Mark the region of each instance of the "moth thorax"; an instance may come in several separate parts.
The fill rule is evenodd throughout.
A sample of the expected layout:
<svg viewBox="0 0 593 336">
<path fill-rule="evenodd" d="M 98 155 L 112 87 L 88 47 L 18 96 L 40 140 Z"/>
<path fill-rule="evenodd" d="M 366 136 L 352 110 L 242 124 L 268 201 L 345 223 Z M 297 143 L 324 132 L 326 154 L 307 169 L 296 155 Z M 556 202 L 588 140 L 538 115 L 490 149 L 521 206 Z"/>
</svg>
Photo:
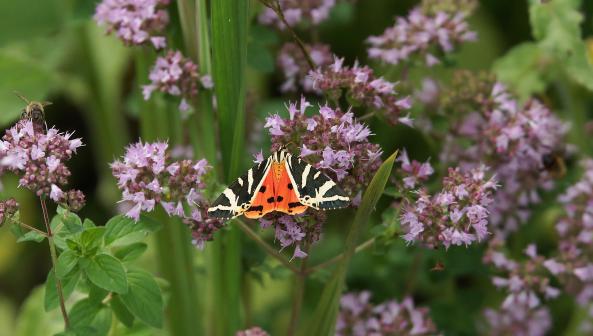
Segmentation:
<svg viewBox="0 0 593 336">
<path fill-rule="evenodd" d="M 285 169 L 285 162 L 283 161 L 279 162 L 275 162 L 272 164 L 272 168 L 274 176 L 276 180 L 280 180 Z"/>
</svg>

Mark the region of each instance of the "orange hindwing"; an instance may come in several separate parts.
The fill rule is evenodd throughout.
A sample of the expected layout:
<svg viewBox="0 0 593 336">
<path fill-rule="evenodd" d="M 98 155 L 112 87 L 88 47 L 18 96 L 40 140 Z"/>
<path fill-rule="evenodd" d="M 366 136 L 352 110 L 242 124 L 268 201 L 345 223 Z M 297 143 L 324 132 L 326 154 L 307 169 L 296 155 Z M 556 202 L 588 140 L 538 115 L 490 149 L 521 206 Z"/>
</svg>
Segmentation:
<svg viewBox="0 0 593 336">
<path fill-rule="evenodd" d="M 284 161 L 280 162 L 274 162 L 270 168 L 251 206 L 244 214 L 248 218 L 259 218 L 272 211 L 279 211 L 290 215 L 294 215 L 302 213 L 307 210 L 307 206 L 301 204 L 295 192 Z"/>
</svg>

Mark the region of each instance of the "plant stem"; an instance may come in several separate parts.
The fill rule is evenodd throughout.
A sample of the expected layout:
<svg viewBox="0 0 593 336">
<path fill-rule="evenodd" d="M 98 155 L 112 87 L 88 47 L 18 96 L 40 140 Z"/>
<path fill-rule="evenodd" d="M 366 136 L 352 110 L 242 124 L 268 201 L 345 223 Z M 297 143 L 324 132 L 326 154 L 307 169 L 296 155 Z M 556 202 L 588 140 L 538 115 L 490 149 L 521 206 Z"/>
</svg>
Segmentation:
<svg viewBox="0 0 593 336">
<path fill-rule="evenodd" d="M 49 244 L 52 263 L 54 270 L 57 264 L 57 255 L 54 242 L 50 224 L 49 219 L 47 208 L 44 198 L 40 196 L 40 200 L 43 214 L 44 223 L 46 227 L 47 232 L 47 236 Z M 63 317 L 66 331 L 69 327 L 69 319 L 67 313 L 62 287 L 61 280 L 54 273 L 56 283 L 56 287 L 59 300 L 60 308 Z"/>
<path fill-rule="evenodd" d="M 296 332 L 302 306 L 305 288 L 305 284 L 307 276 L 305 272 L 307 266 L 308 257 L 305 257 L 301 262 L 301 266 L 299 272 L 295 274 L 295 283 L 293 300 L 292 305 L 291 318 L 289 326 L 287 333 L 288 336 L 294 336 Z M 308 253 L 308 246 L 305 247 L 303 252 Z"/>
<path fill-rule="evenodd" d="M 264 1 L 260 0 L 264 5 L 272 9 L 277 14 L 279 18 L 285 26 L 301 50 L 311 70 L 315 70 L 316 67 L 304 43 L 296 33 L 292 27 L 288 24 L 278 0 L 274 0 L 271 4 Z"/>
<path fill-rule="evenodd" d="M 255 232 L 244 222 L 238 219 L 235 220 L 235 221 L 241 230 L 256 243 L 262 247 L 269 255 L 273 257 L 279 261 L 285 266 L 295 273 L 300 273 L 300 270 L 294 266 L 281 254 L 274 248 L 267 243 Z"/>
<path fill-rule="evenodd" d="M 310 274 L 320 270 L 328 267 L 342 260 L 344 256 L 344 254 L 342 253 L 328 260 L 310 268 L 306 270 L 305 269 L 305 274 Z M 368 248 L 374 244 L 376 240 L 376 238 L 372 238 L 357 246 L 354 253 L 358 253 Z"/>
<path fill-rule="evenodd" d="M 10 221 L 20 226 L 29 230 L 34 231 L 41 235 L 45 237 L 49 237 L 47 233 L 43 231 L 26 224 L 22 222 L 13 220 L 14 219 L 10 219 Z"/>
</svg>

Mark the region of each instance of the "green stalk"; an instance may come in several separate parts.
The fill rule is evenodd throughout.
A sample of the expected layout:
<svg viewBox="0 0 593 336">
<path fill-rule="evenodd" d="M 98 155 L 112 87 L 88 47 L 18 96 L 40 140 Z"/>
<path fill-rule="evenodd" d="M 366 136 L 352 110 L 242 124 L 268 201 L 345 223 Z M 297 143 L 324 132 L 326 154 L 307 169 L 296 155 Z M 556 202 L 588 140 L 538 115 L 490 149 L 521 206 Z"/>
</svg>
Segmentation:
<svg viewBox="0 0 593 336">
<path fill-rule="evenodd" d="M 249 7 L 249 2 L 242 0 L 217 0 L 211 2 L 212 46 L 212 71 L 218 105 L 218 123 L 220 134 L 219 138 L 225 181 L 229 182 L 238 175 L 244 153 L 245 83 L 246 54 Z M 240 232 L 231 222 L 229 230 L 220 234 L 209 247 L 209 277 L 211 281 L 210 319 L 212 326 L 209 334 L 219 336 L 233 335 L 242 327 L 241 318 L 241 284 L 242 274 L 240 256 L 241 249 Z M 202 35 L 207 33 L 202 29 Z M 203 20 L 200 26 L 204 27 Z"/>
<path fill-rule="evenodd" d="M 338 312 L 340 299 L 345 283 L 346 275 L 351 258 L 355 253 L 358 242 L 367 226 L 373 211 L 384 190 L 392 169 L 397 153 L 397 151 L 385 161 L 374 176 L 371 182 L 365 191 L 360 205 L 353 220 L 345 245 L 343 256 L 331 278 L 324 288 L 313 317 L 308 326 L 306 335 L 334 335 L 335 324 Z"/>
<path fill-rule="evenodd" d="M 167 307 L 168 327 L 172 336 L 191 336 L 202 330 L 200 317 L 201 315 L 195 274 L 193 264 L 193 255 L 194 249 L 190 242 L 190 236 L 188 228 L 178 220 L 170 218 L 160 210 L 156 217 L 164 223 L 163 229 L 157 233 L 155 238 L 158 250 L 159 266 L 164 277 L 170 284 L 170 291 L 171 297 Z M 168 139 L 172 128 L 179 121 L 173 120 L 180 117 L 178 111 L 169 111 L 165 108 L 155 108 L 154 100 L 156 96 L 153 100 L 141 103 L 141 133 L 144 141 L 164 140 Z M 141 81 L 146 78 L 154 56 L 143 52 L 138 52 L 136 61 L 137 77 Z"/>
<path fill-rule="evenodd" d="M 129 51 L 118 42 L 105 37 L 105 33 L 92 22 L 81 27 L 80 34 L 82 49 L 84 58 L 87 62 L 86 68 L 88 81 L 88 97 L 84 103 L 89 105 L 83 110 L 88 111 L 85 115 L 91 134 L 90 139 L 96 139 L 89 144 L 95 148 L 94 152 L 97 156 L 95 162 L 99 163 L 98 170 L 100 174 L 100 195 L 105 203 L 113 203 L 117 198 L 118 192 L 116 187 L 112 182 L 111 172 L 106 162 L 110 162 L 116 157 L 122 154 L 125 146 L 130 140 L 123 113 L 121 95 L 125 72 L 129 58 Z"/>
</svg>

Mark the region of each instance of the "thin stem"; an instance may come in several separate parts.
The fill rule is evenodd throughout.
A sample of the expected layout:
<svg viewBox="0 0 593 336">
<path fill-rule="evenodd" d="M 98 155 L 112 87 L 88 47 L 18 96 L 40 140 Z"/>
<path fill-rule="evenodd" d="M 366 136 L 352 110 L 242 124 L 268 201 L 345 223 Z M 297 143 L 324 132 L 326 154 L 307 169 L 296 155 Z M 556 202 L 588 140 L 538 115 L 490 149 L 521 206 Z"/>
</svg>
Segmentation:
<svg viewBox="0 0 593 336">
<path fill-rule="evenodd" d="M 34 231 L 41 235 L 45 237 L 48 237 L 47 233 L 43 231 L 33 227 L 24 223 L 19 221 L 15 221 L 14 219 L 9 219 L 14 223 L 20 225 L 20 226 L 29 230 Z"/>
<path fill-rule="evenodd" d="M 370 112 L 358 118 L 359 121 L 363 121 L 371 118 L 377 113 L 373 111 L 374 112 Z"/>
<path fill-rule="evenodd" d="M 297 328 L 303 301 L 305 286 L 307 275 L 305 272 L 307 266 L 308 257 L 305 257 L 301 262 L 301 264 L 299 272 L 295 274 L 295 283 L 293 300 L 292 305 L 291 318 L 287 335 L 291 336 L 295 335 Z M 304 251 L 306 253 L 308 253 L 308 248 L 309 247 L 305 246 Z"/>
<path fill-rule="evenodd" d="M 43 214 L 44 222 L 47 232 L 47 236 L 49 244 L 52 263 L 54 270 L 57 264 L 57 255 L 50 224 L 49 219 L 46 203 L 44 198 L 40 196 L 40 200 Z M 69 328 L 69 319 L 67 313 L 62 287 L 61 280 L 54 273 L 56 283 L 56 287 L 60 305 L 60 309 L 63 317 L 66 331 Z"/>
<path fill-rule="evenodd" d="M 285 266 L 295 273 L 299 273 L 301 271 L 294 266 L 281 254 L 274 248 L 267 243 L 243 221 L 235 218 L 235 221 L 238 225 L 241 230 L 256 243 L 262 247 L 269 255 L 273 257 L 279 261 Z"/>
<path fill-rule="evenodd" d="M 279 18 L 285 26 L 301 50 L 311 70 L 315 70 L 316 67 L 303 41 L 299 37 L 293 29 L 288 23 L 285 17 L 282 9 L 278 0 L 274 0 L 274 3 L 269 3 L 263 0 L 260 0 L 264 5 L 272 9 L 277 14 Z"/>
<path fill-rule="evenodd" d="M 342 260 L 344 256 L 343 254 L 340 254 L 328 260 L 310 268 L 306 270 L 305 269 L 305 274 L 310 274 L 320 270 L 328 267 Z M 356 247 L 355 252 L 356 253 L 358 253 L 366 249 L 374 244 L 376 240 L 376 238 L 372 238 L 362 243 L 362 244 Z"/>
</svg>

